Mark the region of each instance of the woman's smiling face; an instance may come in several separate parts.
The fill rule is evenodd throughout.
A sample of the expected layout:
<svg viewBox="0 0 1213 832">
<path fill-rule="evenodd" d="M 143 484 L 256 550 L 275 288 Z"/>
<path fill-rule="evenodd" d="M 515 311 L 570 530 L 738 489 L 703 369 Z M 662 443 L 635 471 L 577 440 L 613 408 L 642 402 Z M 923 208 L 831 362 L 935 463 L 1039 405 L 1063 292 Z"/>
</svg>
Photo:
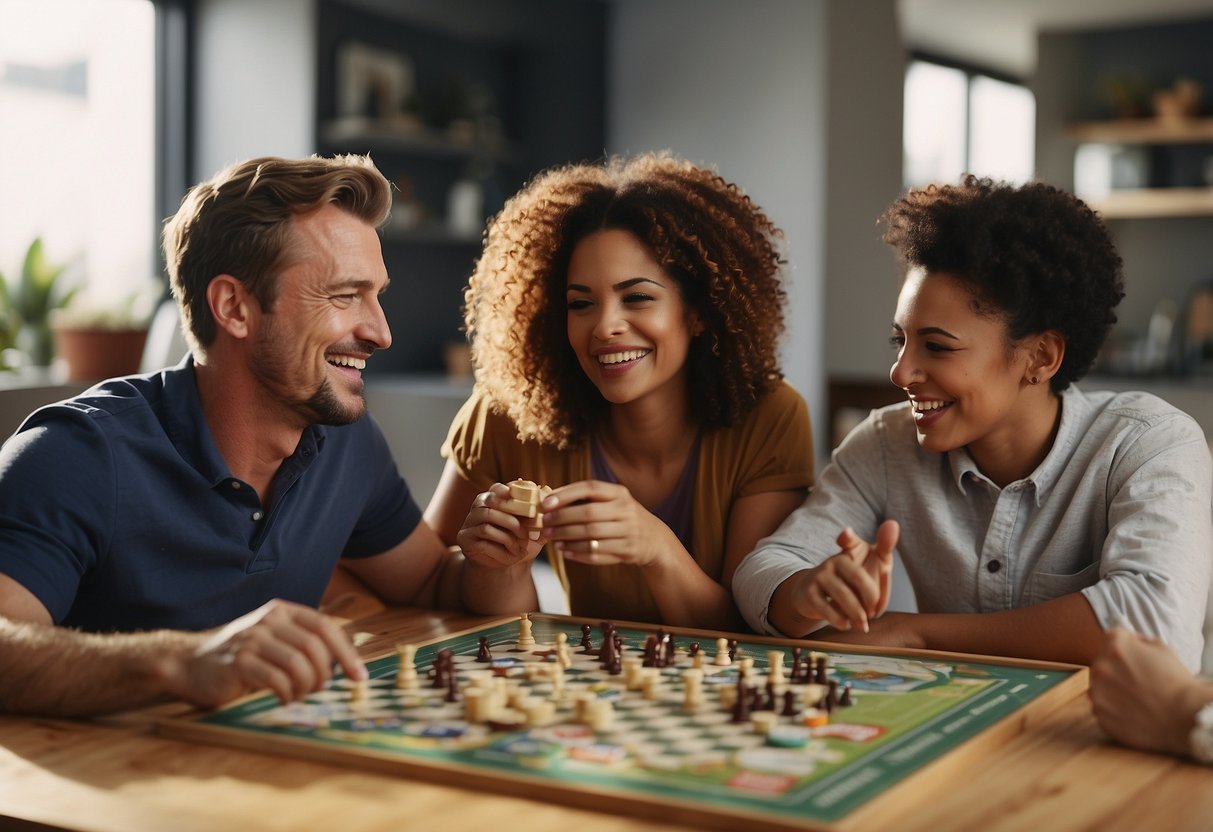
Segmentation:
<svg viewBox="0 0 1213 832">
<path fill-rule="evenodd" d="M 608 401 L 617 404 L 633 402 L 657 392 L 686 396 L 686 361 L 698 317 L 685 306 L 679 285 L 656 261 L 646 246 L 632 233 L 620 230 L 603 230 L 590 235 L 578 242 L 572 253 L 566 283 L 568 339 L 584 372 Z"/>
<path fill-rule="evenodd" d="M 1001 448 L 1015 444 L 1016 437 L 1034 416 L 1021 395 L 1028 369 L 1028 355 L 1009 341 L 1003 318 L 992 310 L 986 313 L 966 284 L 953 275 L 915 270 L 908 275 L 898 298 L 891 341 L 898 354 L 889 374 L 893 383 L 907 392 L 913 405 L 918 443 L 926 450 L 944 452 L 967 446 L 979 465 L 983 448 Z"/>
</svg>

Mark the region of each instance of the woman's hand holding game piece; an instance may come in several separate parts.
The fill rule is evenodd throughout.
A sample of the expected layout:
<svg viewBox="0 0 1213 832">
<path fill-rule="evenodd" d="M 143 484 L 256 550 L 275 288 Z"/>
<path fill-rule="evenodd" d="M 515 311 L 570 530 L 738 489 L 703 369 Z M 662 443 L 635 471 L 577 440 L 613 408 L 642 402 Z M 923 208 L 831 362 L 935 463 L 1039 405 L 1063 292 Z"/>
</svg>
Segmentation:
<svg viewBox="0 0 1213 832">
<path fill-rule="evenodd" d="M 482 566 L 503 567 L 534 560 L 543 545 L 538 529 L 528 527 L 520 517 L 503 509 L 511 499 L 509 486 L 495 482 L 489 490 L 478 495 L 455 539 L 467 559 Z"/>
<path fill-rule="evenodd" d="M 589 480 L 571 484 L 555 490 L 543 501 L 544 523 L 542 534 L 567 559 L 591 565 L 628 564 L 641 567 L 657 564 L 663 556 L 677 547 L 677 540 L 670 529 L 636 500 L 624 485 Z"/>
</svg>

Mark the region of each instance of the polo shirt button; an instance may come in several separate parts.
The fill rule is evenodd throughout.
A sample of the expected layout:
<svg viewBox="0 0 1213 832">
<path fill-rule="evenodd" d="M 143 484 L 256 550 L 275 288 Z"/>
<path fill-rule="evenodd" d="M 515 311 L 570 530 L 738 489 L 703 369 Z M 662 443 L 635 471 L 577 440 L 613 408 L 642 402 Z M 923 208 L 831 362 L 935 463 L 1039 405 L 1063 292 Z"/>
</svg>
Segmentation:
<svg viewBox="0 0 1213 832">
<path fill-rule="evenodd" d="M 252 513 L 251 518 L 254 521 L 258 521 L 262 519 L 263 515 L 262 511 L 259 510 Z"/>
<path fill-rule="evenodd" d="M 230 484 L 234 490 L 239 490 L 241 487 L 241 482 L 234 480 Z"/>
<path fill-rule="evenodd" d="M 997 560 L 992 560 L 987 563 L 987 570 L 991 573 L 997 573 L 1001 567 L 1001 563 Z"/>
</svg>

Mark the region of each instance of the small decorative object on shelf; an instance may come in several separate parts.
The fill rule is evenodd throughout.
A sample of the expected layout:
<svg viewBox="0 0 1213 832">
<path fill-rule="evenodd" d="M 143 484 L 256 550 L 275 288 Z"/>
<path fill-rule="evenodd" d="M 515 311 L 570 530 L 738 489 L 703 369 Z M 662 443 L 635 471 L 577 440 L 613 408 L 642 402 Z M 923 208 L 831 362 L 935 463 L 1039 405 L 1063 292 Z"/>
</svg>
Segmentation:
<svg viewBox="0 0 1213 832">
<path fill-rule="evenodd" d="M 1189 78 L 1179 78 L 1171 88 L 1156 91 L 1152 97 L 1154 112 L 1157 118 L 1167 121 L 1183 120 L 1195 117 L 1200 114 L 1203 87 L 1197 82 Z"/>
<path fill-rule="evenodd" d="M 358 41 L 348 41 L 339 48 L 337 60 L 337 110 L 341 118 L 360 118 L 383 123 L 393 123 L 400 129 L 418 125 L 413 65 L 408 57 L 398 52 L 377 48 Z"/>
<path fill-rule="evenodd" d="M 1099 83 L 1100 88 L 1113 116 L 1122 119 L 1134 119 L 1146 115 L 1146 103 L 1149 97 L 1150 87 L 1140 75 L 1130 72 L 1115 72 L 1104 76 Z"/>
</svg>

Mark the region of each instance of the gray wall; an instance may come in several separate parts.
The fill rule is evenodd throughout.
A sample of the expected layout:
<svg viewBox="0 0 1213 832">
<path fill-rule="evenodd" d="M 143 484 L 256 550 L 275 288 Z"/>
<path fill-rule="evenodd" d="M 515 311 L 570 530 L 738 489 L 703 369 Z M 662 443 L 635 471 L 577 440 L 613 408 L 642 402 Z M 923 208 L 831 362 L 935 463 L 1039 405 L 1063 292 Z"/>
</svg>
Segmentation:
<svg viewBox="0 0 1213 832">
<path fill-rule="evenodd" d="M 887 330 L 896 294 L 893 259 L 880 242 L 874 220 L 900 191 L 903 60 L 894 0 L 868 0 L 862 3 L 830 3 L 825 0 L 758 0 L 744 4 L 721 0 L 618 0 L 609 39 L 608 133 L 611 152 L 669 149 L 688 159 L 715 165 L 723 175 L 741 185 L 786 232 L 790 246 L 790 310 L 783 362 L 787 378 L 808 399 L 818 440 L 819 466 L 826 459 L 825 380 L 828 373 L 881 379 L 888 371 Z"/>
<path fill-rule="evenodd" d="M 825 167 L 824 111 L 825 7 L 823 0 L 771 0 L 742 4 L 724 0 L 621 0 L 616 6 L 609 37 L 608 116 L 609 149 L 617 154 L 666 149 L 693 161 L 715 166 L 722 175 L 740 185 L 786 233 L 789 242 L 790 310 L 783 362 L 788 379 L 806 398 L 814 415 L 824 412 L 821 341 L 822 297 L 822 226 Z"/>
<path fill-rule="evenodd" d="M 898 289 L 896 259 L 881 241 L 877 218 L 902 192 L 902 134 L 905 58 L 893 2 L 829 3 L 827 145 L 825 240 L 825 363 L 827 375 L 886 381 L 891 359 L 887 341 Z"/>
</svg>

